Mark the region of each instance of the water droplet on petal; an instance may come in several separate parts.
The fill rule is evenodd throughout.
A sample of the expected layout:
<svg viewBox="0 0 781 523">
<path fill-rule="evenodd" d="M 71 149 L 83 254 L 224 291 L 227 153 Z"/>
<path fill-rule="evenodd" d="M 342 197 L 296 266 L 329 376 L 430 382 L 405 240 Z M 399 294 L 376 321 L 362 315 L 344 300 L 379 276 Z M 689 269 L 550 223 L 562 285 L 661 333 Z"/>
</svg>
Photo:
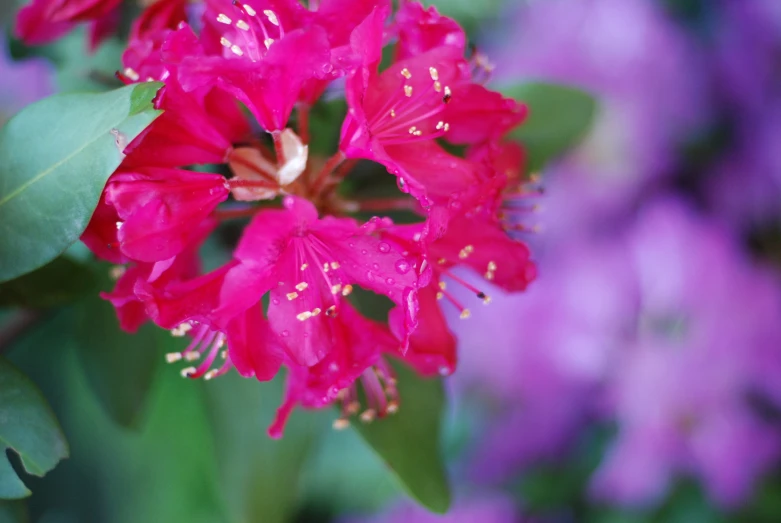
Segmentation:
<svg viewBox="0 0 781 523">
<path fill-rule="evenodd" d="M 373 281 L 374 277 L 374 273 L 371 271 L 367 271 L 366 276 L 366 277 L 369 281 Z"/>
<path fill-rule="evenodd" d="M 272 304 L 277 305 L 279 305 L 280 301 L 280 300 L 275 298 L 272 300 Z"/>
<path fill-rule="evenodd" d="M 384 242 L 380 242 L 377 247 L 379 251 L 383 253 L 387 253 L 391 251 L 391 247 L 388 243 Z"/>
<path fill-rule="evenodd" d="M 280 333 L 282 337 L 288 337 L 290 333 L 289 332 L 288 330 L 284 330 Z"/>
<path fill-rule="evenodd" d="M 379 270 L 380 269 L 380 265 L 377 263 L 373 263 L 372 266 L 375 270 Z"/>
<path fill-rule="evenodd" d="M 409 188 L 406 182 L 403 178 L 399 177 L 398 179 L 397 177 L 397 183 L 399 190 L 405 193 L 409 193 Z"/>
<path fill-rule="evenodd" d="M 368 253 L 368 251 L 364 249 L 362 249 L 361 252 L 362 255 L 367 255 Z"/>
<path fill-rule="evenodd" d="M 396 281 L 392 278 L 387 278 L 385 281 L 387 285 L 393 285 L 395 282 Z"/>
<path fill-rule="evenodd" d="M 283 206 L 287 209 L 291 209 L 293 206 L 295 202 L 294 198 L 290 196 L 288 196 L 283 199 Z"/>
<path fill-rule="evenodd" d="M 403 259 L 399 259 L 395 264 L 396 271 L 400 274 L 406 274 L 411 269 L 411 265 L 410 264 L 407 260 Z"/>
</svg>

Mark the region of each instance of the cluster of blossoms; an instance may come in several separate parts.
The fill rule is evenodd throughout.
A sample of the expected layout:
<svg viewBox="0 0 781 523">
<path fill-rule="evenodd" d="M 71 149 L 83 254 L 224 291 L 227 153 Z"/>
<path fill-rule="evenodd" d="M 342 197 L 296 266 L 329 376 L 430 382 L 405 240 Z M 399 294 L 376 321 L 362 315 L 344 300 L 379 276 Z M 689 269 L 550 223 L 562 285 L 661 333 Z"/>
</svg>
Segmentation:
<svg viewBox="0 0 781 523">
<path fill-rule="evenodd" d="M 464 33 L 457 23 L 415 2 L 403 2 L 393 15 L 390 0 L 324 0 L 304 5 L 297 0 L 205 0 L 195 11 L 185 0 L 160 0 L 149 6 L 134 23 L 120 78 L 126 83 L 157 81 L 164 83 L 154 103 L 164 113 L 138 138 L 127 146 L 123 163 L 110 179 L 83 239 L 97 256 L 122 266 L 115 289 L 104 296 L 115 305 L 123 328 L 132 331 L 148 320 L 192 341 L 183 351 L 167 355 L 169 361 L 193 362 L 181 371 L 184 377 L 211 379 L 235 367 L 242 376 L 268 380 L 287 367 L 287 393 L 269 434 L 280 436 L 287 417 L 296 404 L 313 409 L 341 401 L 342 413 L 335 426 L 345 426 L 354 413 L 366 421 L 398 409 L 398 390 L 387 356 L 400 357 L 423 375 L 450 374 L 456 366 L 455 342 L 437 300 L 468 318 L 470 311 L 447 290 L 448 282 L 467 286 L 479 304 L 490 297 L 452 273 L 453 267 L 465 265 L 507 291 L 522 291 L 537 273 L 525 245 L 507 233 L 516 229 L 526 187 L 521 175 L 522 152 L 516 144 L 503 141 L 504 134 L 525 119 L 525 107 L 484 87 L 486 59 L 468 51 Z M 348 106 L 337 151 L 329 158 L 309 156 L 309 110 L 326 93 L 344 93 Z M 395 197 L 367 202 L 341 196 L 338 185 L 360 159 L 379 163 L 396 179 L 400 193 Z M 200 275 L 198 248 L 222 220 L 250 219 L 228 264 Z M 35 20 L 35 27 L 96 18 L 118 3 L 89 0 L 67 2 L 77 13 L 68 19 L 56 0 L 37 0 L 19 16 Z M 366 319 L 347 299 L 356 285 L 393 301 L 387 324 Z M 358 221 L 361 211 L 410 209 L 419 219 L 414 224 L 396 225 L 387 216 Z M 224 174 L 190 170 L 189 166 L 224 164 Z M 390 51 L 392 64 L 381 68 L 384 47 Z M 288 125 L 295 110 L 295 130 Z"/>
</svg>

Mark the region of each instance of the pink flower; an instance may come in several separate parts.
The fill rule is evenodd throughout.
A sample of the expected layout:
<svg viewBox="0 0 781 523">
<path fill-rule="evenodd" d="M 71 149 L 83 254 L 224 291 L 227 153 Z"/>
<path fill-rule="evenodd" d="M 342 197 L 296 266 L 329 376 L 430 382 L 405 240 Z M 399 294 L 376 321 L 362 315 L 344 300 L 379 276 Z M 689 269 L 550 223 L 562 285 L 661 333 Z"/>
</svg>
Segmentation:
<svg viewBox="0 0 781 523">
<path fill-rule="evenodd" d="M 269 432 L 277 438 L 294 407 L 319 408 L 339 401 L 343 412 L 335 427 L 344 427 L 353 414 L 368 422 L 399 409 L 393 373 L 385 358 L 398 358 L 425 376 L 453 373 L 457 364 L 456 342 L 438 302 L 470 315 L 446 285 L 459 284 L 484 303 L 490 298 L 452 271 L 463 264 L 508 291 L 522 291 L 536 274 L 527 247 L 506 234 L 515 227 L 507 198 L 526 191 L 521 175 L 522 150 L 501 141 L 508 130 L 522 121 L 526 109 L 477 83 L 465 57 L 465 34 L 455 22 L 415 3 L 404 2 L 394 24 L 389 0 L 323 0 L 306 9 L 298 0 L 207 0 L 198 35 L 186 22 L 183 0 L 159 0 L 135 22 L 119 78 L 126 83 L 153 80 L 165 83 L 154 103 L 163 114 L 125 149 L 126 159 L 110 180 L 82 240 L 99 256 L 120 265 L 116 288 L 103 296 L 115 305 L 123 328 L 133 330 L 148 319 L 190 341 L 183 350 L 169 354 L 167 360 L 192 362 L 182 372 L 183 377 L 212 379 L 234 368 L 243 376 L 269 381 L 284 365 L 288 370 L 287 395 Z M 339 183 L 359 158 L 375 160 L 397 176 L 400 189 L 416 198 L 392 199 L 388 208 L 413 210 L 423 222 L 397 227 L 388 217 L 359 221 L 349 216 L 378 204 L 339 192 Z M 334 79 L 345 75 L 349 112 L 343 122 L 340 148 L 328 159 L 309 146 L 309 109 Z M 196 252 L 219 220 L 249 219 L 227 264 L 201 275 Z M 386 297 L 394 304 L 386 322 L 369 321 L 347 301 L 355 286 Z M 382 50 L 396 36 L 399 59 L 381 74 L 378 70 Z M 220 164 L 229 176 L 183 170 L 197 164 Z M 272 139 L 256 135 L 241 106 L 245 106 Z M 438 139 L 468 146 L 466 155 L 449 151 Z M 294 108 L 296 129 L 287 126 Z"/>
<path fill-rule="evenodd" d="M 113 175 L 105 189 L 105 202 L 116 210 L 119 219 L 116 223 L 118 249 L 130 259 L 148 262 L 166 260 L 181 252 L 188 244 L 198 230 L 198 224 L 207 218 L 220 202 L 227 198 L 229 188 L 224 176 L 163 168 L 146 168 L 119 172 Z"/>
<path fill-rule="evenodd" d="M 398 342 L 383 325 L 365 318 L 346 302 L 340 306 L 338 314 L 334 314 L 326 325 L 323 342 L 327 349 L 327 356 L 312 366 L 290 364 L 285 398 L 269 431 L 271 437 L 280 437 L 288 417 L 296 405 L 308 408 L 320 408 L 340 399 L 342 403 L 342 417 L 336 422 L 335 427 L 346 426 L 348 417 L 358 412 L 360 405 L 355 384 L 357 379 L 361 381 L 368 405 L 361 416 L 368 421 L 375 417 L 394 412 L 398 406 L 391 368 L 380 358 L 383 352 L 394 350 Z"/>
<path fill-rule="evenodd" d="M 322 78 L 331 72 L 329 45 L 325 31 L 316 25 L 303 29 L 289 28 L 288 19 L 270 9 L 257 11 L 248 4 L 234 6 L 229 4 L 214 17 L 219 25 L 219 41 L 224 49 L 222 56 L 208 55 L 203 44 L 187 26 L 183 26 L 170 37 L 163 52 L 166 59 L 176 64 L 180 82 L 186 91 L 216 84 L 232 94 L 247 106 L 266 131 L 271 132 L 283 130 L 306 81 L 315 78 Z"/>
<path fill-rule="evenodd" d="M 56 40 L 71 30 L 78 22 L 92 22 L 90 43 L 93 50 L 109 34 L 113 32 L 118 21 L 117 12 L 121 0 L 34 0 L 18 12 L 15 35 L 29 45 L 41 45 Z"/>
<path fill-rule="evenodd" d="M 273 328 L 283 339 L 295 361 L 305 365 L 312 365 L 323 359 L 327 352 L 330 323 L 345 302 L 343 298 L 351 293 L 354 283 L 387 297 L 404 309 L 406 330 L 410 333 L 415 327 L 419 278 L 417 270 L 400 270 L 406 266 L 417 267 L 418 261 L 405 256 L 397 245 L 380 238 L 374 233 L 384 225 L 379 219 L 360 226 L 353 220 L 328 217 L 318 220 L 316 208 L 305 200 L 290 197 L 285 199 L 285 209 L 263 211 L 256 216 L 248 227 L 234 255 L 244 265 L 258 274 L 273 274 L 268 315 Z"/>
<path fill-rule="evenodd" d="M 348 158 L 365 158 L 379 162 L 399 178 L 400 189 L 415 196 L 427 210 L 434 204 L 443 204 L 462 193 L 474 192 L 481 179 L 490 176 L 480 172 L 484 167 L 448 153 L 435 142 L 441 137 L 455 143 L 480 143 L 499 138 L 525 118 L 525 107 L 471 82 L 471 74 L 461 46 L 446 44 L 424 49 L 419 53 L 397 62 L 380 74 L 376 70 L 379 62 L 383 21 L 381 13 L 375 12 L 375 16 L 369 18 L 354 32 L 352 45 L 357 51 L 362 50 L 363 66 L 349 77 L 345 88 L 349 110 L 342 129 L 340 149 Z M 419 39 L 431 28 L 417 17 L 434 17 L 435 11 L 426 16 L 417 4 L 407 4 L 403 10 L 409 18 L 402 24 L 402 37 L 408 33 L 410 38 Z M 418 42 L 412 46 L 416 49 L 424 44 Z M 401 40 L 399 45 L 403 50 L 405 41 Z M 445 30 L 453 24 L 445 23 Z"/>
<path fill-rule="evenodd" d="M 436 7 L 432 6 L 426 9 L 420 3 L 404 0 L 396 16 L 396 28 L 399 35 L 398 53 L 397 58 L 403 59 L 423 53 L 431 49 L 443 46 L 452 47 L 455 56 L 463 56 L 466 50 L 467 39 L 463 29 L 457 22 L 438 13 Z"/>
<path fill-rule="evenodd" d="M 117 267 L 116 273 L 118 277 L 116 285 L 113 291 L 109 293 L 101 293 L 101 297 L 109 301 L 115 306 L 121 328 L 129 332 L 134 332 L 149 319 L 143 301 L 136 295 L 135 290 L 137 282 L 141 281 L 148 285 L 158 289 L 166 287 L 177 281 L 192 279 L 198 275 L 200 268 L 198 249 L 201 244 L 216 226 L 216 222 L 208 220 L 201 223 L 196 232 L 194 240 L 183 252 L 169 259 L 152 263 L 138 262 L 128 267 Z"/>
<path fill-rule="evenodd" d="M 146 166 L 167 167 L 177 167 L 196 164 L 225 163 L 233 148 L 233 143 L 239 142 L 250 136 L 249 124 L 233 98 L 220 89 L 205 87 L 193 92 L 185 92 L 172 76 L 158 95 L 155 105 L 164 112 L 144 133 L 131 143 L 125 152 L 128 156 L 122 166 L 129 169 Z"/>
<path fill-rule="evenodd" d="M 188 0 L 156 0 L 145 9 L 133 25 L 130 36 L 131 40 L 143 38 L 144 36 L 166 30 L 175 30 L 180 23 L 187 20 L 186 5 Z"/>
</svg>

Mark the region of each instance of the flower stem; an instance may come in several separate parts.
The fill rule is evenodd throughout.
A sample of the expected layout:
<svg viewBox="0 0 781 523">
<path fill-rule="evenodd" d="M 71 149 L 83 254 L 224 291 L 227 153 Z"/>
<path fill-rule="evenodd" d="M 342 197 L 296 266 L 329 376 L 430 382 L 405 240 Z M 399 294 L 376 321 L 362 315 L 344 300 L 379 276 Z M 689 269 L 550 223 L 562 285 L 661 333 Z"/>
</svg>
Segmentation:
<svg viewBox="0 0 781 523">
<path fill-rule="evenodd" d="M 344 155 L 341 151 L 337 151 L 333 156 L 331 156 L 318 174 L 311 186 L 311 190 L 313 194 L 317 194 L 325 183 L 328 177 L 336 168 L 340 166 L 345 159 Z"/>
<path fill-rule="evenodd" d="M 282 131 L 274 131 L 271 133 L 273 139 L 276 157 L 278 167 L 281 167 L 285 164 L 286 160 L 285 160 L 283 147 L 281 137 Z"/>
<path fill-rule="evenodd" d="M 274 187 L 278 186 L 276 178 L 272 174 L 267 172 L 258 166 L 248 161 L 241 156 L 237 154 L 230 156 L 229 163 L 233 163 L 244 166 L 249 169 L 258 174 L 272 183 Z"/>
<path fill-rule="evenodd" d="M 228 184 L 229 184 L 231 188 L 248 187 L 258 187 L 276 189 L 280 188 L 278 184 L 260 180 L 246 180 L 233 178 L 228 180 Z"/>
<path fill-rule="evenodd" d="M 361 211 L 370 211 L 374 212 L 378 211 L 399 210 L 415 210 L 417 206 L 415 199 L 404 197 L 405 198 L 390 197 L 388 198 L 378 198 L 362 200 L 358 201 L 357 203 Z"/>
<path fill-rule="evenodd" d="M 232 209 L 216 210 L 213 217 L 220 221 L 238 218 L 252 217 L 253 216 L 262 210 L 262 207 L 250 207 L 252 208 L 236 209 Z"/>
<path fill-rule="evenodd" d="M 299 136 L 303 144 L 308 145 L 310 140 L 310 131 L 309 127 L 310 113 L 310 106 L 302 104 L 298 108 L 298 126 Z"/>
</svg>

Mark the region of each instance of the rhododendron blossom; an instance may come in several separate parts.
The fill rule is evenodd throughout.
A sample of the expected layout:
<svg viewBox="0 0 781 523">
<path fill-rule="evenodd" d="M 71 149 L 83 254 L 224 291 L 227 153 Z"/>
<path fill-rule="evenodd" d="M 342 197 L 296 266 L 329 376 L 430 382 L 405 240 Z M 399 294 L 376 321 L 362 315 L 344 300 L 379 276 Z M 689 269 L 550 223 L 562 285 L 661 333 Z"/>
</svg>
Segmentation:
<svg viewBox="0 0 781 523">
<path fill-rule="evenodd" d="M 150 4 L 133 26 L 118 78 L 128 84 L 149 81 L 163 82 L 154 104 L 163 114 L 125 149 L 124 161 L 109 180 L 82 241 L 98 256 L 115 264 L 116 288 L 103 296 L 116 307 L 123 328 L 132 331 L 148 320 L 189 341 L 166 359 L 183 363 L 183 377 L 212 379 L 234 368 L 242 376 L 268 381 L 286 368 L 286 396 L 269 433 L 278 438 L 293 407 L 319 408 L 336 403 L 341 412 L 334 427 L 345 427 L 354 414 L 365 422 L 402 410 L 392 362 L 400 359 L 423 375 L 452 374 L 457 364 L 456 343 L 440 308 L 455 307 L 467 319 L 471 303 L 462 303 L 448 291 L 448 284 L 468 288 L 479 307 L 491 298 L 459 276 L 458 267 L 467 267 L 508 292 L 523 291 L 537 274 L 528 249 L 516 236 L 515 199 L 527 193 L 521 173 L 522 151 L 502 141 L 507 132 L 525 119 L 526 107 L 485 87 L 485 59 L 467 50 L 465 34 L 456 22 L 416 2 L 404 1 L 395 14 L 389 0 L 326 0 L 304 3 L 294 0 L 206 0 L 192 13 L 181 0 L 162 0 Z M 339 142 L 328 158 L 311 145 L 309 115 L 324 93 L 347 101 Z M 103 17 L 119 2 L 69 2 L 69 10 L 53 9 L 54 1 L 36 0 L 19 15 L 55 25 Z M 228 222 L 244 225 L 229 261 L 206 273 L 201 270 L 198 250 L 208 236 Z M 394 194 L 370 198 L 341 184 L 360 160 L 382 165 Z M 355 298 L 359 289 L 378 295 L 392 306 L 385 322 L 367 318 Z M 406 212 L 405 225 L 396 224 L 385 214 Z M 37 34 L 21 32 L 20 36 L 35 44 Z M 383 55 L 393 57 L 390 65 L 381 64 Z"/>
</svg>

